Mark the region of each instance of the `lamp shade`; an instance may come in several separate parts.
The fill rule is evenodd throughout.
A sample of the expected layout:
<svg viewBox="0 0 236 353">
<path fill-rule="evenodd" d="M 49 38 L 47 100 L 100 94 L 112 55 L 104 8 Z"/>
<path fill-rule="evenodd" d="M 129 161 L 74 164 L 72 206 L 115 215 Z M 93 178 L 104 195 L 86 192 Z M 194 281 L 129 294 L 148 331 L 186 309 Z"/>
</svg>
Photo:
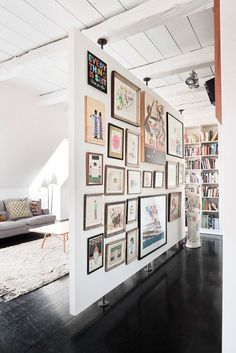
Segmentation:
<svg viewBox="0 0 236 353">
<path fill-rule="evenodd" d="M 44 188 L 48 188 L 48 180 L 47 179 L 43 179 L 42 184 L 41 182 L 41 187 Z"/>
<path fill-rule="evenodd" d="M 50 184 L 57 185 L 57 176 L 54 174 L 56 173 L 54 173 L 51 178 L 50 181 L 49 185 Z"/>
</svg>

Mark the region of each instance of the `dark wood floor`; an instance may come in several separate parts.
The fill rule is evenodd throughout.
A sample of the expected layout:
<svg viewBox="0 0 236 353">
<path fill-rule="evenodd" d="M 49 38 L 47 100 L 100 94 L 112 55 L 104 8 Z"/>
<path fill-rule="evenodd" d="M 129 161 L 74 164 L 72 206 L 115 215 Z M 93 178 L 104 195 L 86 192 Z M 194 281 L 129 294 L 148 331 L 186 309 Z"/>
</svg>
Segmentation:
<svg viewBox="0 0 236 353">
<path fill-rule="evenodd" d="M 203 239 L 201 248 L 193 250 L 184 249 L 163 266 L 149 275 L 142 270 L 108 295 L 111 305 L 105 312 L 95 304 L 78 317 L 74 317 L 69 314 L 68 293 L 68 276 L 38 290 L 6 303 L 0 301 L 0 353 L 7 353 L 103 353 L 164 353 L 168 352 L 183 353 L 221 353 L 221 282 L 222 238 Z"/>
</svg>

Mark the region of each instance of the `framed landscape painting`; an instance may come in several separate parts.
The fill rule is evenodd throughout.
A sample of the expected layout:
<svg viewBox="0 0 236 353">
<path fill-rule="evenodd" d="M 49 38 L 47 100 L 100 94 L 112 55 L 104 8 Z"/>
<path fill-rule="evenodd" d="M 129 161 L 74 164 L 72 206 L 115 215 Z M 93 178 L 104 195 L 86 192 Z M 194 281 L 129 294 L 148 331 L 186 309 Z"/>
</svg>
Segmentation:
<svg viewBox="0 0 236 353">
<path fill-rule="evenodd" d="M 137 167 L 139 166 L 139 142 L 140 134 L 133 131 L 131 131 L 128 129 L 126 129 L 126 166 Z"/>
<path fill-rule="evenodd" d="M 125 184 L 125 168 L 121 167 L 106 165 L 105 170 L 105 194 L 108 195 L 122 195 L 124 194 Z"/>
<path fill-rule="evenodd" d="M 86 185 L 90 186 L 93 185 L 102 185 L 103 183 L 103 156 L 104 155 L 96 153 L 88 152 L 86 154 Z"/>
<path fill-rule="evenodd" d="M 127 170 L 127 193 L 130 194 L 140 194 L 141 192 L 141 172 L 138 170 Z"/>
<path fill-rule="evenodd" d="M 139 106 L 139 94 L 140 88 L 135 85 L 131 82 L 115 71 L 112 71 L 112 81 L 111 104 L 111 113 L 112 117 L 126 122 L 133 125 L 138 126 L 140 125 Z"/>
<path fill-rule="evenodd" d="M 109 123 L 108 126 L 108 157 L 111 158 L 122 160 L 123 160 L 123 156 L 124 138 L 124 129 L 117 126 Z"/>
<path fill-rule="evenodd" d="M 106 260 L 105 271 L 108 271 L 120 265 L 125 262 L 126 246 L 125 247 L 126 242 L 125 238 L 106 244 Z"/>
<path fill-rule="evenodd" d="M 137 259 L 138 257 L 138 228 L 130 230 L 126 234 L 126 264 L 128 264 Z"/>
<path fill-rule="evenodd" d="M 103 194 L 86 194 L 88 195 L 84 195 L 84 230 L 86 230 L 103 226 L 103 211 L 104 209 Z"/>
<path fill-rule="evenodd" d="M 166 161 L 166 121 L 164 111 L 164 106 L 159 103 L 158 100 L 145 92 L 141 92 L 141 105 L 140 103 L 141 109 L 141 158 L 143 162 L 164 165 Z"/>
<path fill-rule="evenodd" d="M 103 242 L 104 242 L 103 238 L 103 234 L 101 234 L 88 238 L 88 242 L 87 246 L 88 252 L 87 274 L 89 274 L 103 267 L 103 250 L 104 246 Z"/>
<path fill-rule="evenodd" d="M 134 199 L 128 199 L 127 202 L 126 220 L 126 223 L 129 224 L 137 221 L 138 211 L 138 199 L 136 198 L 132 198 Z"/>
<path fill-rule="evenodd" d="M 126 209 L 126 204 L 125 200 L 120 202 L 106 203 L 105 208 L 105 236 L 108 237 L 124 232 L 125 232 L 126 226 L 126 213 L 125 215 Z"/>
<path fill-rule="evenodd" d="M 85 140 L 86 142 L 104 146 L 105 144 L 105 104 L 91 97 L 87 96 L 85 98 Z"/>
<path fill-rule="evenodd" d="M 167 243 L 167 195 L 152 195 L 150 196 L 139 197 L 139 260 L 161 247 Z"/>
<path fill-rule="evenodd" d="M 178 186 L 178 163 L 172 162 L 166 162 L 166 188 L 169 189 L 177 188 Z"/>
<path fill-rule="evenodd" d="M 183 142 L 184 130 L 183 123 L 179 120 L 169 113 L 167 111 L 167 153 L 170 155 L 181 158 L 184 158 L 184 140 Z"/>
<path fill-rule="evenodd" d="M 181 197 L 182 193 L 180 192 L 176 192 L 178 193 L 170 193 L 169 196 L 169 204 L 168 221 L 170 222 L 175 220 L 181 217 Z"/>
</svg>

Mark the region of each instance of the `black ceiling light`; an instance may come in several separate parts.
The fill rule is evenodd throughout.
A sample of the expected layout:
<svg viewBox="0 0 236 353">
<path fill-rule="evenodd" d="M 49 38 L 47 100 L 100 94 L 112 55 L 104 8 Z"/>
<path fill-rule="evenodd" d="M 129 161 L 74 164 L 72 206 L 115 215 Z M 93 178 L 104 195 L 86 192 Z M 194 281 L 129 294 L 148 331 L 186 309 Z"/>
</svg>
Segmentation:
<svg viewBox="0 0 236 353">
<path fill-rule="evenodd" d="M 191 90 L 193 88 L 198 88 L 199 86 L 199 81 L 197 75 L 197 74 L 193 69 L 192 71 L 189 75 L 185 81 L 185 82 Z"/>
</svg>

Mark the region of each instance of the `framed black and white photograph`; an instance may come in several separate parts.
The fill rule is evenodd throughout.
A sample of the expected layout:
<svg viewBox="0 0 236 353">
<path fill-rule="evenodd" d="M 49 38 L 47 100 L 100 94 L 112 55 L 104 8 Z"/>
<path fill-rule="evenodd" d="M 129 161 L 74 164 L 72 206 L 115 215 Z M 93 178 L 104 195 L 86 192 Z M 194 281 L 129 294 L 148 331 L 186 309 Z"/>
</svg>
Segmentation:
<svg viewBox="0 0 236 353">
<path fill-rule="evenodd" d="M 129 224 L 135 222 L 137 222 L 138 212 L 138 199 L 136 198 L 131 198 L 133 199 L 128 199 L 127 202 L 126 219 L 126 223 Z"/>
<path fill-rule="evenodd" d="M 121 202 L 106 203 L 105 208 L 105 236 L 106 238 L 126 231 L 126 202 L 124 201 L 119 201 Z"/>
<path fill-rule="evenodd" d="M 178 187 L 178 163 L 172 162 L 166 162 L 166 188 L 169 189 L 173 189 Z"/>
<path fill-rule="evenodd" d="M 86 184 L 87 186 L 98 185 L 102 185 L 103 183 L 103 156 L 104 155 L 96 153 L 88 152 L 86 154 Z"/>
<path fill-rule="evenodd" d="M 138 228 L 130 230 L 126 234 L 126 264 L 128 264 L 137 259 L 138 257 Z"/>
<path fill-rule="evenodd" d="M 109 271 L 125 262 L 126 248 L 126 240 L 124 237 L 123 239 L 117 240 L 106 244 L 106 252 L 105 256 L 106 262 L 105 267 L 105 271 Z"/>
<path fill-rule="evenodd" d="M 104 241 L 103 234 L 100 234 L 95 236 L 88 238 L 87 245 L 88 252 L 87 259 L 87 274 L 90 274 L 103 267 L 104 247 Z"/>
<path fill-rule="evenodd" d="M 123 195 L 125 190 L 125 169 L 126 168 L 107 165 L 105 167 L 105 194 L 108 195 Z"/>
<path fill-rule="evenodd" d="M 140 194 L 141 192 L 141 172 L 138 170 L 127 170 L 127 193 L 130 194 Z"/>
<path fill-rule="evenodd" d="M 108 157 L 111 158 L 122 160 L 123 160 L 124 154 L 124 129 L 120 127 L 109 123 L 108 126 Z"/>
<path fill-rule="evenodd" d="M 126 156 L 125 160 L 126 162 L 126 166 L 134 167 L 138 167 L 139 166 L 140 154 L 140 144 L 139 142 L 140 138 L 140 134 L 136 132 L 126 129 Z"/>
<path fill-rule="evenodd" d="M 143 175 L 142 186 L 144 188 L 152 188 L 153 180 L 153 172 L 149 171 L 143 171 Z"/>
<path fill-rule="evenodd" d="M 88 195 L 84 195 L 84 230 L 87 230 L 103 226 L 104 223 L 103 218 L 104 202 L 104 198 L 103 194 L 86 194 Z"/>
<path fill-rule="evenodd" d="M 184 139 L 183 141 L 184 134 L 184 130 L 183 123 L 171 114 L 167 112 L 167 153 L 172 156 L 174 156 L 180 158 L 184 158 Z"/>
<path fill-rule="evenodd" d="M 163 171 L 155 171 L 154 174 L 154 180 L 153 184 L 154 188 L 164 188 L 164 179 L 165 181 L 164 176 L 165 172 Z"/>
</svg>

